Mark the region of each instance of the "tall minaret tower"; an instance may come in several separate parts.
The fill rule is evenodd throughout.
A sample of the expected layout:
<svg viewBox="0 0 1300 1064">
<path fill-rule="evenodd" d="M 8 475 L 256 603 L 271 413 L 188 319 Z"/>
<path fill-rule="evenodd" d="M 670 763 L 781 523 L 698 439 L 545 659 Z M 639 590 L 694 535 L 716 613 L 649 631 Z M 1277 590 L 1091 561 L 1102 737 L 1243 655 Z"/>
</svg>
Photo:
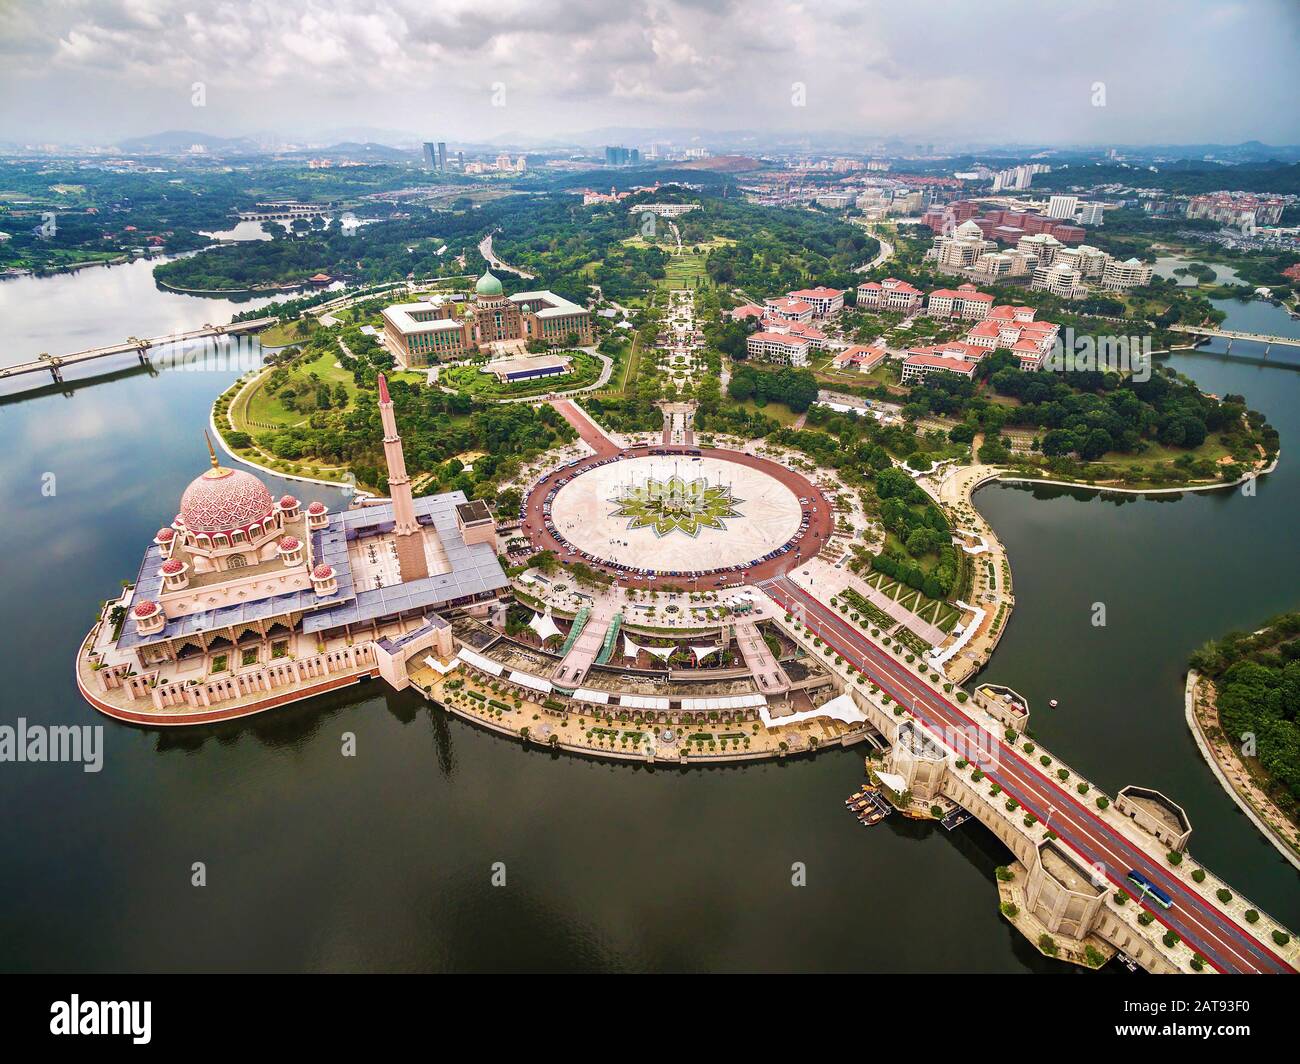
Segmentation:
<svg viewBox="0 0 1300 1064">
<path fill-rule="evenodd" d="M 388 470 L 389 489 L 394 512 L 396 541 L 401 576 L 404 583 L 429 576 L 423 535 L 416 519 L 409 478 L 406 472 L 403 452 L 385 376 L 381 372 L 378 377 L 379 408 L 384 435 L 383 442 Z"/>
</svg>

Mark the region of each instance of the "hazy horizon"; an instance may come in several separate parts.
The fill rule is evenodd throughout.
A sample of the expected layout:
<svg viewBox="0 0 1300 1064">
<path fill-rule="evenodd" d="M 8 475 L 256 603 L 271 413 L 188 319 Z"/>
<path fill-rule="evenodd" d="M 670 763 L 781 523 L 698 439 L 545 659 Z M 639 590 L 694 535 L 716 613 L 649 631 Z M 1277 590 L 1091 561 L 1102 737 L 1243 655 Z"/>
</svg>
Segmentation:
<svg viewBox="0 0 1300 1064">
<path fill-rule="evenodd" d="M 498 3 L 324 0 L 298 5 L 236 0 L 200 12 L 172 0 L 94 0 L 47 4 L 18 0 L 0 8 L 0 141 L 105 144 L 167 130 L 192 130 L 226 138 L 274 133 L 299 143 L 319 140 L 326 131 L 366 127 L 420 139 L 484 143 L 505 136 L 562 142 L 607 127 L 695 128 L 717 134 L 752 129 L 780 139 L 831 134 L 964 144 L 1108 145 L 1300 142 L 1295 100 L 1300 86 L 1300 6 L 1290 0 L 1252 3 L 1152 0 L 1138 8 L 1121 0 L 1089 0 L 1048 10 L 1032 0 L 997 0 L 968 8 L 937 0 L 900 5 L 827 0 L 814 6 L 785 0 L 502 0 Z"/>
</svg>

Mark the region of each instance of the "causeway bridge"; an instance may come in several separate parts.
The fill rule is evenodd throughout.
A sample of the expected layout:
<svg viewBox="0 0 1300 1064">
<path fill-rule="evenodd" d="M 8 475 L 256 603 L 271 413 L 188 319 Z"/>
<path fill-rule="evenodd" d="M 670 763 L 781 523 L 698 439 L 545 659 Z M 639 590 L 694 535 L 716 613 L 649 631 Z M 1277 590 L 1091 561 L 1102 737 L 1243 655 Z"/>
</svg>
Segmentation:
<svg viewBox="0 0 1300 1064">
<path fill-rule="evenodd" d="M 237 215 L 240 221 L 252 221 L 309 219 L 326 217 L 336 209 L 329 205 L 305 204 L 258 204 L 254 210 L 238 211 Z"/>
<path fill-rule="evenodd" d="M 1297 946 L 1262 936 L 1234 909 L 1177 873 L 1163 851 L 1183 848 L 1190 826 L 1178 841 L 1155 837 L 1145 844 L 1097 806 L 1087 786 L 1039 748 L 1021 745 L 1019 727 L 1008 724 L 1007 738 L 981 724 L 978 713 L 927 681 L 921 673 L 872 641 L 836 610 L 783 574 L 757 584 L 778 607 L 798 619 L 812 633 L 895 704 L 896 712 L 884 711 L 859 691 L 850 692 L 854 702 L 892 745 L 891 765 L 902 793 L 927 801 L 942 795 L 982 821 L 1015 855 L 1020 872 L 1013 886 L 1024 891 L 1017 915 L 1031 921 L 1026 927 L 1079 943 L 1092 939 L 1123 951 L 1150 972 L 1180 971 L 1178 948 L 1195 950 L 1216 971 L 1235 973 L 1287 973 L 1296 971 Z M 984 734 L 992 757 L 981 766 L 949 756 L 953 736 Z M 1169 900 L 1168 907 L 1153 907 L 1128 879 L 1131 870 L 1139 873 Z M 1148 932 L 1139 914 L 1159 923 L 1172 936 L 1162 940 L 1158 931 Z M 1120 904 L 1113 896 L 1122 891 L 1134 895 L 1134 904 Z"/>
<path fill-rule="evenodd" d="M 49 372 L 56 383 L 63 382 L 63 370 L 67 367 L 111 356 L 135 353 L 142 364 L 148 361 L 148 353 L 151 349 L 202 338 L 244 334 L 258 331 L 269 326 L 278 320 L 274 315 L 221 325 L 206 324 L 201 328 L 149 338 L 130 337 L 122 343 L 87 349 L 63 355 L 41 354 L 34 360 L 0 368 L 0 380 L 36 373 Z"/>
<path fill-rule="evenodd" d="M 1257 333 L 1235 330 L 1226 330 L 1204 326 L 1170 325 L 1169 331 L 1207 337 L 1227 339 L 1229 352 L 1234 339 L 1266 344 L 1265 356 L 1274 344 L 1285 346 L 1300 347 L 1300 337 L 1292 337 Z"/>
</svg>

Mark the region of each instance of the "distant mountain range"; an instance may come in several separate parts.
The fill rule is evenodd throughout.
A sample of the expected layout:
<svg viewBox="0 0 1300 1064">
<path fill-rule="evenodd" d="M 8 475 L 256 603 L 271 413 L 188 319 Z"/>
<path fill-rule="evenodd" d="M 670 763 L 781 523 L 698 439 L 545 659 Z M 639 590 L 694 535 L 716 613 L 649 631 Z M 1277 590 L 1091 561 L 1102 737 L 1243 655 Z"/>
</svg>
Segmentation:
<svg viewBox="0 0 1300 1064">
<path fill-rule="evenodd" d="M 1131 162 L 1170 162 L 1244 164 L 1300 162 L 1300 145 L 1269 145 L 1253 139 L 1238 144 L 1056 145 L 1033 143 L 958 143 L 897 136 L 882 137 L 848 132 L 784 133 L 780 131 L 743 129 L 722 131 L 693 127 L 606 127 L 549 136 L 517 131 L 469 143 L 435 131 L 420 136 L 407 131 L 355 126 L 332 129 L 323 136 L 287 138 L 273 130 L 231 138 L 192 130 L 169 130 L 122 140 L 108 146 L 129 155 L 202 155 L 225 157 L 269 154 L 306 157 L 325 156 L 366 161 L 400 162 L 418 160 L 422 140 L 441 140 L 469 155 L 489 155 L 499 151 L 592 154 L 611 144 L 647 149 L 651 144 L 707 148 L 715 157 L 802 154 L 870 154 L 894 158 L 919 156 L 952 161 L 961 158 L 997 164 L 1000 159 L 1036 158 L 1056 164 L 1072 161 L 1099 161 L 1112 149 Z M 0 145 L 12 151 L 18 145 Z"/>
</svg>

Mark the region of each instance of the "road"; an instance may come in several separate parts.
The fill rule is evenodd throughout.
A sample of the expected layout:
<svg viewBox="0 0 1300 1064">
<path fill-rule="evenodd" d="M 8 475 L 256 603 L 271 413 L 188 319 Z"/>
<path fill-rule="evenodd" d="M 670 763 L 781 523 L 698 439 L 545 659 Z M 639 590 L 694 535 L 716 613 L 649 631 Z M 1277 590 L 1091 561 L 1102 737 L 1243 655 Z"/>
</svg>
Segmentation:
<svg viewBox="0 0 1300 1064">
<path fill-rule="evenodd" d="M 535 275 L 508 264 L 496 257 L 493 250 L 493 234 L 488 234 L 478 245 L 479 252 L 488 263 L 490 268 L 499 269 L 509 271 L 526 280 L 533 280 Z"/>
<path fill-rule="evenodd" d="M 1134 893 L 1125 875 L 1136 868 L 1175 900 L 1175 908 L 1168 912 L 1151 907 L 1152 914 L 1220 971 L 1234 973 L 1291 973 L 1293 968 L 1190 888 L 1082 802 L 1040 772 L 1016 748 L 998 738 L 998 766 L 986 771 L 987 777 L 1050 828 L 1089 865 L 1100 866 L 1115 887 Z M 983 727 L 839 616 L 836 612 L 782 575 L 759 585 L 777 604 L 787 611 L 802 606 L 810 630 L 899 704 L 911 708 L 915 717 L 940 738 L 947 729 Z"/>
<path fill-rule="evenodd" d="M 877 230 L 870 226 L 863 226 L 869 234 L 879 241 L 880 250 L 877 256 L 869 262 L 856 268 L 856 272 L 863 273 L 868 272 L 892 258 L 895 249 L 893 244 L 885 239 Z"/>
</svg>

